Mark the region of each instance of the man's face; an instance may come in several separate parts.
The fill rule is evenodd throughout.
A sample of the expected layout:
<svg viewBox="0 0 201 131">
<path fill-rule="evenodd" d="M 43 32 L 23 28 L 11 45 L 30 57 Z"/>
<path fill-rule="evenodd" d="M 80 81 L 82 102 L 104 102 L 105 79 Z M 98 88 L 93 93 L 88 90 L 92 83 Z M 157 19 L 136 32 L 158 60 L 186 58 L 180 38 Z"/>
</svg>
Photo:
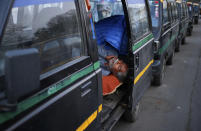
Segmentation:
<svg viewBox="0 0 201 131">
<path fill-rule="evenodd" d="M 119 80 L 123 80 L 123 78 L 125 78 L 127 74 L 128 69 L 127 65 L 122 61 L 117 59 L 119 58 L 115 57 L 108 57 L 107 60 L 108 58 L 109 67 L 111 71 L 115 76 L 119 78 Z"/>
<path fill-rule="evenodd" d="M 119 60 L 115 63 L 113 63 L 112 71 L 115 73 L 120 72 L 127 72 L 127 66 L 123 61 Z"/>
</svg>

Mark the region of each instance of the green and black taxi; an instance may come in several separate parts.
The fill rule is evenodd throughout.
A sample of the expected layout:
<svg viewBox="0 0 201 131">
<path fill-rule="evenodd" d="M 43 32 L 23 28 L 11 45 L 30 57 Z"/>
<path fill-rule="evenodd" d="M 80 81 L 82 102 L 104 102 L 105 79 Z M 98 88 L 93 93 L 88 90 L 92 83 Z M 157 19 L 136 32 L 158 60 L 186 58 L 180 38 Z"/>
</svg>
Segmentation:
<svg viewBox="0 0 201 131">
<path fill-rule="evenodd" d="M 153 50 L 153 44 L 154 38 L 151 29 L 151 21 L 148 0 L 49 0 L 1 0 L 0 3 L 0 100 L 0 130 L 58 130 L 79 131 L 88 130 L 92 131 L 107 130 L 111 130 L 114 125 L 121 116 L 131 122 L 135 121 L 139 108 L 139 102 L 145 91 L 149 87 L 152 76 Z"/>
<path fill-rule="evenodd" d="M 187 35 L 190 36 L 192 35 L 193 27 L 193 18 L 194 14 L 193 7 L 193 3 L 191 2 L 187 2 L 188 12 L 189 18 L 189 22 L 187 30 Z"/>
<path fill-rule="evenodd" d="M 178 19 L 176 18 L 177 14 L 175 10 L 175 4 L 176 3 L 165 0 L 149 0 L 150 8 L 151 11 L 152 25 L 154 37 L 154 62 L 152 67 L 153 71 L 153 84 L 155 85 L 159 85 L 161 84 L 164 77 L 165 64 L 166 65 L 167 64 L 171 65 L 173 61 L 174 52 L 175 48 L 175 42 L 177 42 L 178 36 Z"/>
<path fill-rule="evenodd" d="M 186 34 L 187 36 L 187 30 L 189 22 L 188 10 L 186 2 L 181 0 L 176 1 L 177 3 L 177 7 L 179 15 L 180 23 L 180 25 L 179 36 L 182 42 L 182 44 L 185 44 Z M 178 45 L 175 47 L 179 49 L 180 47 L 180 45 Z"/>
<path fill-rule="evenodd" d="M 176 5 L 176 1 L 174 0 L 169 0 L 168 2 L 170 10 L 171 21 L 172 33 L 171 39 L 174 41 L 175 40 L 175 51 L 176 51 L 178 52 L 180 48 L 176 48 L 177 47 L 179 46 L 177 45 L 181 45 L 181 40 L 179 36 L 179 24 L 180 20 L 178 16 L 177 6 Z M 169 64 L 173 63 L 172 62 L 172 58 L 170 62 Z"/>
</svg>

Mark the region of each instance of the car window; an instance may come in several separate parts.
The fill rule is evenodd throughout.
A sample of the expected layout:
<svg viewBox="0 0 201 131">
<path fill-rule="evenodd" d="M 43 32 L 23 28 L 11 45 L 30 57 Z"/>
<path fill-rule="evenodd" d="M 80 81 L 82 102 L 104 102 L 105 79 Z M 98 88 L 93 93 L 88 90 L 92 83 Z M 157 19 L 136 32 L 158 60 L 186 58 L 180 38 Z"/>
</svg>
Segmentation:
<svg viewBox="0 0 201 131">
<path fill-rule="evenodd" d="M 127 0 L 128 4 L 128 10 L 130 17 L 131 26 L 132 30 L 131 32 L 133 37 L 131 38 L 138 39 L 148 32 L 149 31 L 149 27 L 148 16 L 147 10 L 145 2 L 145 0 Z"/>
<path fill-rule="evenodd" d="M 182 15 L 185 19 L 186 15 L 186 12 L 184 3 L 182 3 Z"/>
<path fill-rule="evenodd" d="M 167 8 L 168 5 L 166 0 L 164 0 L 163 3 L 163 24 L 167 23 L 168 21 L 169 23 L 168 10 L 168 6 Z"/>
<path fill-rule="evenodd" d="M 172 10 L 173 14 L 173 18 L 176 22 L 177 16 L 176 8 L 174 3 L 172 3 Z"/>
<path fill-rule="evenodd" d="M 175 19 L 178 19 L 178 12 L 176 4 L 174 4 L 175 14 Z"/>
<path fill-rule="evenodd" d="M 173 6 L 172 8 L 172 3 L 169 3 L 168 5 L 169 11 L 169 15 L 171 19 L 171 21 L 174 21 L 173 14 L 173 8 L 172 10 Z"/>
<path fill-rule="evenodd" d="M 157 28 L 158 28 L 159 24 L 159 1 L 155 0 L 149 0 L 150 9 L 151 13 L 152 23 L 152 27 Z"/>
<path fill-rule="evenodd" d="M 11 11 L 7 26 L 6 26 L 4 34 L 2 40 L 0 44 L 0 62 L 3 61 L 4 53 L 9 50 L 15 49 L 30 48 L 36 48 L 39 50 L 41 59 L 41 74 L 75 59 L 84 55 L 84 46 L 83 42 L 81 38 L 80 24 L 78 23 L 78 19 L 77 15 L 76 8 L 74 1 L 64 0 L 20 0 L 16 0 Z M 0 74 L 3 74 L 3 64 L 0 63 Z M 73 50 L 77 52 L 73 54 Z"/>
</svg>

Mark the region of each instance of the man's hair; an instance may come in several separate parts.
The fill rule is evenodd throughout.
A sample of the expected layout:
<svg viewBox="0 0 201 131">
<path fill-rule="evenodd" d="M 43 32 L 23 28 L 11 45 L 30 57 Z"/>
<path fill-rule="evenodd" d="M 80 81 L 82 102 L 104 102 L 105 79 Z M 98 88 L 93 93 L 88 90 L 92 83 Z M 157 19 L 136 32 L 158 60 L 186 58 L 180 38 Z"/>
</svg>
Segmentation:
<svg viewBox="0 0 201 131">
<path fill-rule="evenodd" d="M 112 58 L 108 59 L 108 62 L 109 66 L 108 64 L 110 71 L 111 69 L 112 74 L 116 76 L 119 80 L 119 81 L 123 82 L 126 77 L 128 72 L 128 68 L 126 64 L 122 61 L 121 61 L 116 57 L 110 57 Z M 114 66 L 117 62 L 118 63 L 119 61 L 122 67 L 125 71 L 123 72 L 117 72 L 114 70 Z"/>
</svg>

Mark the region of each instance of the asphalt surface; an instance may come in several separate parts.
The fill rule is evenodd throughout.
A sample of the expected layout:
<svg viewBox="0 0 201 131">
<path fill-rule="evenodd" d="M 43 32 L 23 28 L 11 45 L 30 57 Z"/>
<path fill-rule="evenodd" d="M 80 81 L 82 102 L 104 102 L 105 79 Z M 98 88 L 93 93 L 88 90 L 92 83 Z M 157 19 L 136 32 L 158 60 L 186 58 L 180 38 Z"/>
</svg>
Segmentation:
<svg viewBox="0 0 201 131">
<path fill-rule="evenodd" d="M 160 87 L 152 87 L 147 90 L 141 101 L 140 107 L 140 111 L 138 119 L 135 123 L 126 122 L 122 119 L 117 123 L 113 130 L 114 131 L 201 131 L 201 20 L 198 25 L 194 25 L 192 36 L 186 38 L 186 44 L 181 46 L 181 51 L 175 54 L 173 66 L 167 66 L 166 71 L 164 82 Z"/>
</svg>

